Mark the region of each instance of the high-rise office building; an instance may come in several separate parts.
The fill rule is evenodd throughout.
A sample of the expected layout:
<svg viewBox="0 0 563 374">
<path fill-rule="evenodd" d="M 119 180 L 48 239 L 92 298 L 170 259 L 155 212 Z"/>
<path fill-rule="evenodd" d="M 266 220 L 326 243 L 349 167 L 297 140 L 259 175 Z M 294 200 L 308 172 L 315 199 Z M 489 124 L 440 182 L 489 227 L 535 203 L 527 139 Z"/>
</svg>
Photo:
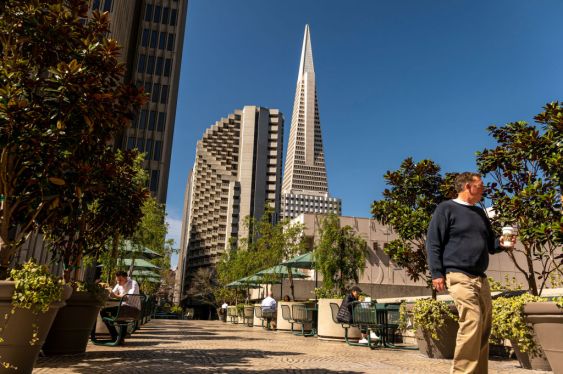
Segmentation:
<svg viewBox="0 0 563 374">
<path fill-rule="evenodd" d="M 120 147 L 129 149 L 136 148 L 145 153 L 144 167 L 148 171 L 150 191 L 160 203 L 165 203 L 167 191 L 176 108 L 184 34 L 186 24 L 188 0 L 90 0 L 90 11 L 98 10 L 110 12 L 111 22 L 111 36 L 123 46 L 121 59 L 126 65 L 126 80 L 135 83 L 149 94 L 149 100 L 143 107 L 131 126 L 115 143 Z"/>
<path fill-rule="evenodd" d="M 305 30 L 292 117 L 290 134 L 286 156 L 282 189 L 282 216 L 293 218 L 302 213 L 330 213 L 341 214 L 341 200 L 329 195 L 317 97 L 316 83 L 309 26 L 306 25 Z"/>
<path fill-rule="evenodd" d="M 259 219 L 268 207 L 275 214 L 279 212 L 280 206 L 281 177 L 283 142 L 283 115 L 276 109 L 269 109 L 253 106 L 245 106 L 242 110 L 238 110 L 217 122 L 206 131 L 202 139 L 197 143 L 195 164 L 190 174 L 186 190 L 182 228 L 178 270 L 183 269 L 177 277 L 176 293 L 175 297 L 178 302 L 184 282 L 200 268 L 214 267 L 221 255 L 240 239 L 248 237 L 247 229 L 243 223 L 247 215 Z"/>
</svg>

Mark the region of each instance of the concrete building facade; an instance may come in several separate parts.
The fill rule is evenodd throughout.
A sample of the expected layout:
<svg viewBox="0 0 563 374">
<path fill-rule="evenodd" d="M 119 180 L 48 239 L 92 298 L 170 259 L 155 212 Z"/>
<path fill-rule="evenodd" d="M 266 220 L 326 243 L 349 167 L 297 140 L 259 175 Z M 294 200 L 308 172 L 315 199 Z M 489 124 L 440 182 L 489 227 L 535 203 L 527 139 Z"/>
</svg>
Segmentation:
<svg viewBox="0 0 563 374">
<path fill-rule="evenodd" d="M 96 10 L 109 12 L 111 19 L 111 37 L 117 40 L 123 48 L 121 58 L 126 66 L 126 81 L 134 82 L 138 87 L 143 87 L 149 98 L 130 128 L 115 142 L 122 149 L 136 148 L 145 154 L 144 166 L 149 175 L 148 186 L 153 196 L 161 203 L 165 203 L 166 199 L 179 83 L 183 44 L 187 15 L 188 0 L 150 0 L 128 1 L 106 0 L 90 0 L 90 13 Z"/>
<path fill-rule="evenodd" d="M 341 203 L 340 199 L 329 196 L 328 186 L 318 104 L 314 66 L 309 27 L 307 24 L 305 30 L 293 109 L 290 133 L 285 164 L 282 191 L 282 216 L 293 218 L 303 212 L 320 213 L 334 213 L 340 215 L 341 211 Z"/>
<path fill-rule="evenodd" d="M 183 293 L 182 287 L 199 268 L 214 267 L 222 253 L 229 250 L 231 245 L 236 244 L 237 240 L 248 236 L 247 230 L 243 223 L 246 216 L 251 216 L 259 219 L 268 207 L 275 213 L 280 209 L 281 176 L 283 141 L 283 115 L 276 109 L 269 109 L 246 105 L 242 110 L 237 110 L 229 116 L 218 121 L 206 131 L 202 139 L 197 143 L 195 163 L 186 190 L 182 228 L 182 241 L 180 245 L 179 263 L 177 279 L 182 286 L 177 286 L 177 296 L 178 300 Z"/>
</svg>

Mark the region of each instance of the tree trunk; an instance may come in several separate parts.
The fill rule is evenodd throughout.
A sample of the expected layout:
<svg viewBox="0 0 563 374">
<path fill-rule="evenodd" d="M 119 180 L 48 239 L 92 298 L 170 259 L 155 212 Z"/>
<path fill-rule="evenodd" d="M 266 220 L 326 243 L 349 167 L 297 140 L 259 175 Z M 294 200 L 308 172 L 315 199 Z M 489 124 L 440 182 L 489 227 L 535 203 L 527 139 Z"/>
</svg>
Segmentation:
<svg viewBox="0 0 563 374">
<path fill-rule="evenodd" d="M 290 269 L 288 273 L 288 277 L 290 284 L 291 296 L 292 300 L 295 300 L 294 290 L 294 286 L 292 273 L 291 268 L 288 269 Z M 282 283 L 283 281 L 283 276 L 282 278 Z"/>
<path fill-rule="evenodd" d="M 531 257 L 531 250 L 527 245 L 525 246 L 526 252 L 526 258 L 528 269 L 527 279 L 529 288 L 529 290 L 534 296 L 538 296 L 538 291 L 533 265 L 533 261 Z"/>
</svg>

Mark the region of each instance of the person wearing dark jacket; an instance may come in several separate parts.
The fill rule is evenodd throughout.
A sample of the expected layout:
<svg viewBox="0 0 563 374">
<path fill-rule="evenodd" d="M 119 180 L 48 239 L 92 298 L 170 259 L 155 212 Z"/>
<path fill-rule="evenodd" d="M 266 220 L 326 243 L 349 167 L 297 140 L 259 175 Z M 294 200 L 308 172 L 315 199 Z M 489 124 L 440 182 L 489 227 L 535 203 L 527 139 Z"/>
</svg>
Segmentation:
<svg viewBox="0 0 563 374">
<path fill-rule="evenodd" d="M 451 373 L 488 373 L 489 334 L 491 330 L 492 308 L 489 284 L 485 273 L 489 262 L 489 254 L 495 254 L 503 250 L 495 236 L 490 222 L 484 210 L 474 205 L 481 200 L 484 186 L 479 174 L 468 172 L 458 174 L 455 183 L 458 198 L 440 203 L 432 216 L 427 235 L 426 246 L 433 287 L 439 292 L 447 288 L 455 303 L 459 316 L 459 327 Z M 511 245 L 508 249 L 513 248 L 516 239 L 511 239 Z"/>
<path fill-rule="evenodd" d="M 339 310 L 337 314 L 337 321 L 339 322 L 348 324 L 353 322 L 352 319 L 352 311 L 353 303 L 359 300 L 359 296 L 362 291 L 358 286 L 354 286 L 350 288 L 350 292 L 345 296 L 340 306 Z M 368 340 L 366 338 L 366 330 L 361 331 L 362 338 L 357 342 L 360 344 L 368 344 Z M 373 332 L 371 332 L 370 337 L 373 340 L 379 340 L 379 337 Z"/>
</svg>

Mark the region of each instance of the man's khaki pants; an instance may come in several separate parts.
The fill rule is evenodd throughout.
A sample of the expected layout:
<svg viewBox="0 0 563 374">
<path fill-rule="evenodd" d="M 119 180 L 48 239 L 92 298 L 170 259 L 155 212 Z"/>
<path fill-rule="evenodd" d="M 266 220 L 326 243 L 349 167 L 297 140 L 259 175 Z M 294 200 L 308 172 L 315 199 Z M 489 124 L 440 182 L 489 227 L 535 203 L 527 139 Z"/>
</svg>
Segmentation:
<svg viewBox="0 0 563 374">
<path fill-rule="evenodd" d="M 488 370 L 489 345 L 488 341 L 491 329 L 492 309 L 490 290 L 488 281 L 486 277 L 472 276 L 457 272 L 451 272 L 446 275 L 446 284 L 450 294 L 454 300 L 459 314 L 459 329 L 457 334 L 456 345 L 451 373 L 465 373 L 486 374 Z"/>
</svg>

